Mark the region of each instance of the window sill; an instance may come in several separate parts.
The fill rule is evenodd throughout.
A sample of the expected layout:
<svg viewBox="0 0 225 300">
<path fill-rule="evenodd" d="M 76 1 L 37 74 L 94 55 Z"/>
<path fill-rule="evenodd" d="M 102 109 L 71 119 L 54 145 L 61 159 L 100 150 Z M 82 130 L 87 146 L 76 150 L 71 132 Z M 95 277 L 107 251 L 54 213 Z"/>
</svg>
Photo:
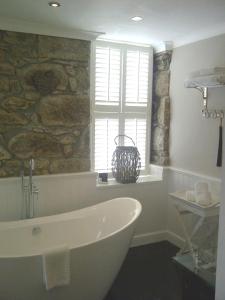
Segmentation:
<svg viewBox="0 0 225 300">
<path fill-rule="evenodd" d="M 108 182 L 103 183 L 97 182 L 96 185 L 97 188 L 111 188 L 116 187 L 114 188 L 131 186 L 139 184 L 147 184 L 151 182 L 159 182 L 163 180 L 162 176 L 150 175 L 142 175 L 141 177 L 140 175 L 136 183 L 123 184 L 119 183 L 114 179 L 109 179 Z"/>
</svg>

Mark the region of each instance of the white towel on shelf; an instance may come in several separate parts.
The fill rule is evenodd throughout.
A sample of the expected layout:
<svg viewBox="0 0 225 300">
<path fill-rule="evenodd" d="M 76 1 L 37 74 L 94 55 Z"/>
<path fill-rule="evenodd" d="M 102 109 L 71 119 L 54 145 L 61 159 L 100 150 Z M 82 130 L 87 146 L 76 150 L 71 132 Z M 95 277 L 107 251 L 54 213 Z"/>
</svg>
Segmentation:
<svg viewBox="0 0 225 300">
<path fill-rule="evenodd" d="M 68 285 L 70 282 L 70 251 L 68 247 L 64 245 L 62 246 L 45 251 L 42 256 L 43 266 L 43 273 L 44 283 L 47 290 L 49 290 L 55 287 L 59 286 Z"/>
<path fill-rule="evenodd" d="M 225 67 L 214 67 L 210 68 L 202 69 L 195 71 L 191 72 L 189 76 L 190 78 L 194 78 L 202 76 L 219 75 L 224 74 L 225 72 Z"/>
<path fill-rule="evenodd" d="M 225 85 L 225 68 L 223 67 L 216 67 L 212 68 L 206 69 L 196 71 L 191 73 L 187 79 L 185 81 L 185 87 L 189 88 L 194 87 L 210 87 L 221 86 Z"/>
</svg>

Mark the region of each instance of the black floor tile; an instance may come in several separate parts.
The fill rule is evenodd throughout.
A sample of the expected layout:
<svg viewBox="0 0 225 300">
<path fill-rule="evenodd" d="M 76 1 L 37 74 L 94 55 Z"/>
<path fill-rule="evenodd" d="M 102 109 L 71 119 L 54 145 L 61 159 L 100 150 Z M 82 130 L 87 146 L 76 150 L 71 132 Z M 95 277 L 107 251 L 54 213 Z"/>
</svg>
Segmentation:
<svg viewBox="0 0 225 300">
<path fill-rule="evenodd" d="M 181 284 L 180 279 L 171 258 L 175 255 L 178 249 L 167 241 L 158 243 L 132 248 L 130 249 L 121 269 L 114 283 L 105 300 L 181 300 Z"/>
</svg>

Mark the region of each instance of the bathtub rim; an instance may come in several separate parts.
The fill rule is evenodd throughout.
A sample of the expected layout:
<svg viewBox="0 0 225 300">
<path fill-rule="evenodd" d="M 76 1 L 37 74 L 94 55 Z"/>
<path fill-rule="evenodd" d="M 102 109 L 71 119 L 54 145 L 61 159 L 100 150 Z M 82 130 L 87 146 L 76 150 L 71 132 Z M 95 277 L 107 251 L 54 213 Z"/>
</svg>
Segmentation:
<svg viewBox="0 0 225 300">
<path fill-rule="evenodd" d="M 134 209 L 135 213 L 133 217 L 123 226 L 116 230 L 98 239 L 89 241 L 89 242 L 79 244 L 70 246 L 64 243 L 63 245 L 66 245 L 70 251 L 74 249 L 85 247 L 108 239 L 125 230 L 132 224 L 136 222 L 140 215 L 142 211 L 142 206 L 140 202 L 136 199 L 129 197 L 118 197 L 89 206 L 79 209 L 57 214 L 35 218 L 21 220 L 9 221 L 4 221 L 0 222 L 0 232 L 3 231 L 12 229 L 17 228 L 16 229 L 20 228 L 29 227 L 33 228 L 42 224 L 54 223 L 55 222 L 66 221 L 74 219 L 73 216 L 75 212 L 81 212 L 84 210 L 90 210 L 95 208 L 100 205 L 106 205 L 110 202 L 115 201 L 120 201 L 125 199 L 136 203 Z M 50 250 L 62 245 L 63 244 L 59 244 L 52 247 L 46 247 L 48 248 L 43 247 L 39 253 L 31 253 L 23 254 L 19 255 L 15 253 L 15 255 L 0 255 L 0 259 L 15 258 L 29 257 L 42 256 L 46 250 Z M 52 220 L 49 222 L 49 218 Z M 67 218 L 64 217 L 67 216 Z"/>
</svg>

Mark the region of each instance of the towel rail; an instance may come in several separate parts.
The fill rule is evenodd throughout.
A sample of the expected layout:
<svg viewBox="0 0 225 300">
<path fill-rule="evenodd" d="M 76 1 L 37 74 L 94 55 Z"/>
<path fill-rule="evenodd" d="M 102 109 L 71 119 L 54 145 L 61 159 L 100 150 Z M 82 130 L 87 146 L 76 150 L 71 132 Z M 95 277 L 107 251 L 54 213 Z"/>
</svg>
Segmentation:
<svg viewBox="0 0 225 300">
<path fill-rule="evenodd" d="M 201 92 L 203 99 L 203 108 L 201 112 L 202 112 L 202 116 L 207 119 L 220 119 L 220 120 L 224 119 L 225 111 L 223 110 L 212 109 L 208 109 L 208 87 L 207 87 L 195 86 L 197 87 L 192 87 Z"/>
<path fill-rule="evenodd" d="M 200 70 L 195 71 L 190 74 L 189 75 L 188 79 L 186 79 L 184 83 L 185 87 L 190 88 L 194 88 L 201 92 L 203 99 L 203 103 L 202 116 L 205 118 L 218 119 L 222 120 L 224 117 L 225 111 L 223 110 L 211 109 L 210 111 L 208 108 L 208 89 L 211 88 L 225 87 L 225 67 L 211 67 L 213 68 L 208 68 Z"/>
</svg>

